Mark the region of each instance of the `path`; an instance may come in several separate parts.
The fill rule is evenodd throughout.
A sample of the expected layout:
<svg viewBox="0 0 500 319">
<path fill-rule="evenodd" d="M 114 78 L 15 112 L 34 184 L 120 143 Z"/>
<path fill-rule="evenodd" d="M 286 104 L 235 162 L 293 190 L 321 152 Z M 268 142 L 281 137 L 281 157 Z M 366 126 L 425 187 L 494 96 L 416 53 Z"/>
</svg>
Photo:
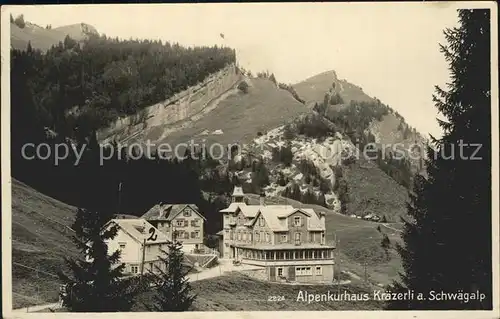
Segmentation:
<svg viewBox="0 0 500 319">
<path fill-rule="evenodd" d="M 60 305 L 59 303 L 51 303 L 49 304 L 45 304 L 41 305 L 31 306 L 23 308 L 15 309 L 12 310 L 13 313 L 22 313 L 33 312 L 37 312 L 51 308 L 52 309 L 57 309 L 61 306 Z"/>
<path fill-rule="evenodd" d="M 394 228 L 388 225 L 389 224 L 382 223 L 383 226 L 394 231 L 399 232 L 400 232 L 401 234 L 402 230 Z"/>
</svg>

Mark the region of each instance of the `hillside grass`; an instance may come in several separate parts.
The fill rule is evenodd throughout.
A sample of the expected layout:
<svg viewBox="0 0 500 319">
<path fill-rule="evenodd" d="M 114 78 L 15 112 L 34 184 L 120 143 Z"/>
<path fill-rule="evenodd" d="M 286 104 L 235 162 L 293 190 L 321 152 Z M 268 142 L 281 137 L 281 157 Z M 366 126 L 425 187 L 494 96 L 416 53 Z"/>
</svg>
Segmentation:
<svg viewBox="0 0 500 319">
<path fill-rule="evenodd" d="M 249 84 L 248 93 L 239 92 L 229 96 L 220 102 L 216 108 L 197 121 L 193 122 L 191 126 L 171 134 L 163 141 L 169 143 L 172 147 L 193 140 L 197 143 L 203 143 L 208 146 L 214 143 L 218 143 L 224 146 L 234 143 L 247 143 L 251 141 L 257 136 L 257 132 L 263 132 L 281 125 L 291 119 L 309 111 L 305 106 L 293 98 L 288 91 L 277 88 L 271 80 L 258 78 L 246 79 Z M 211 133 L 217 130 L 222 130 L 223 134 L 219 135 L 210 134 L 206 135 L 199 135 L 206 130 Z"/>
<path fill-rule="evenodd" d="M 321 301 L 308 303 L 297 299 L 300 290 L 315 294 L 337 293 L 339 287 L 326 285 L 318 286 L 288 285 L 259 281 L 238 273 L 230 273 L 220 277 L 202 280 L 191 283 L 194 293 L 198 295 L 190 311 L 297 311 L 314 310 L 318 311 L 325 310 L 379 310 L 383 308 L 383 303 L 374 300 L 364 301 Z M 339 292 L 356 293 L 370 293 L 370 289 L 358 283 L 341 287 Z M 134 311 L 147 311 L 143 303 L 149 304 L 152 299 L 152 293 L 148 292 L 140 296 Z M 284 297 L 284 301 L 268 301 L 268 296 L 277 296 Z"/>
<path fill-rule="evenodd" d="M 379 284 L 386 285 L 398 278 L 399 273 L 402 269 L 401 259 L 395 250 L 396 244 L 402 242 L 400 232 L 392 229 L 401 229 L 401 224 L 397 223 L 388 223 L 386 227 L 382 224 L 355 218 L 339 214 L 319 205 L 303 204 L 297 201 L 281 197 L 268 197 L 265 202 L 269 204 L 291 205 L 298 208 L 311 208 L 318 212 L 325 212 L 326 230 L 326 241 L 330 243 L 336 240 L 340 240 L 336 250 L 337 262 L 336 266 L 338 271 L 348 271 L 364 279 L 365 271 L 365 264 L 368 277 L 368 281 L 375 285 Z M 391 247 L 388 251 L 389 257 L 381 246 L 381 241 L 383 237 L 383 233 L 387 234 L 391 242 Z M 247 194 L 250 204 L 259 204 L 259 196 L 254 194 Z M 378 225 L 381 229 L 381 233 L 377 229 Z"/>
<path fill-rule="evenodd" d="M 386 216 L 387 221 L 393 223 L 401 223 L 401 217 L 406 216 L 406 204 L 409 200 L 408 195 L 408 190 L 399 184 L 374 164 L 369 165 L 361 159 L 360 161 L 344 168 L 344 172 L 349 188 L 349 195 L 348 210 L 349 214 L 353 214 L 365 215 L 365 213 L 374 213 L 381 217 Z"/>
<path fill-rule="evenodd" d="M 12 271 L 13 308 L 58 301 L 59 282 L 56 273 L 64 266 L 63 257 L 75 257 L 78 253 L 71 239 L 73 233 L 67 228 L 72 224 L 76 212 L 76 208 L 53 199 L 38 192 L 23 183 L 13 179 L 12 184 Z"/>
</svg>

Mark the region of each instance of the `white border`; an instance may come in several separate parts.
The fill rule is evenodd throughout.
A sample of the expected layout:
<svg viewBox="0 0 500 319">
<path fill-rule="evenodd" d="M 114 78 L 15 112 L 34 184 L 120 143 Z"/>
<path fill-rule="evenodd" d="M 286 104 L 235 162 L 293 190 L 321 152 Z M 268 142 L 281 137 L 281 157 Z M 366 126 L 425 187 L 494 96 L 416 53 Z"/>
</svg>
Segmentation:
<svg viewBox="0 0 500 319">
<path fill-rule="evenodd" d="M 108 314 L 48 313 L 14 313 L 10 310 L 12 306 L 11 249 L 11 184 L 10 161 L 10 24 L 9 14 L 11 6 L 1 6 L 1 79 L 2 83 L 1 108 L 1 139 L 2 222 L 2 305 L 4 318 L 50 318 L 54 317 L 89 318 L 143 318 L 146 314 L 148 318 L 189 318 L 214 318 L 221 319 L 238 317 L 247 319 L 254 318 L 271 318 L 277 315 L 281 318 L 301 319 L 308 315 L 317 318 L 331 318 L 333 314 L 338 318 L 376 318 L 380 317 L 389 318 L 421 318 L 425 317 L 450 318 L 500 318 L 499 271 L 500 266 L 499 255 L 499 223 L 499 206 L 498 195 L 500 191 L 499 186 L 499 151 L 498 74 L 498 30 L 497 3 L 483 1 L 467 2 L 443 2 L 407 3 L 409 4 L 442 7 L 447 5 L 450 9 L 469 8 L 489 8 L 491 12 L 491 36 L 492 40 L 491 53 L 492 60 L 491 71 L 492 91 L 491 89 L 492 107 L 491 117 L 492 137 L 492 214 L 493 254 L 492 258 L 493 266 L 493 300 L 494 306 L 492 311 L 321 311 L 237 312 L 190 312 L 161 314 L 163 313 L 112 313 Z M 370 5 L 382 5 L 389 6 L 395 3 L 370 3 Z M 367 5 L 367 3 L 350 3 L 354 5 Z"/>
</svg>

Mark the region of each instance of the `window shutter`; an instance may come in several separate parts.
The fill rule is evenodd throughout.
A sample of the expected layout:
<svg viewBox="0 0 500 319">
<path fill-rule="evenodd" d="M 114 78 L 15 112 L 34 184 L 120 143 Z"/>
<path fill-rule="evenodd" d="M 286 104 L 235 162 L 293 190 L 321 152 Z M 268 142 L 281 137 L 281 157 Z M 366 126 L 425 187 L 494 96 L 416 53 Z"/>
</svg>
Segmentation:
<svg viewBox="0 0 500 319">
<path fill-rule="evenodd" d="M 195 232 L 191 232 L 191 238 L 195 238 L 196 236 L 195 237 Z"/>
<path fill-rule="evenodd" d="M 186 219 L 184 222 L 184 226 L 186 227 L 190 224 L 189 223 Z"/>
</svg>

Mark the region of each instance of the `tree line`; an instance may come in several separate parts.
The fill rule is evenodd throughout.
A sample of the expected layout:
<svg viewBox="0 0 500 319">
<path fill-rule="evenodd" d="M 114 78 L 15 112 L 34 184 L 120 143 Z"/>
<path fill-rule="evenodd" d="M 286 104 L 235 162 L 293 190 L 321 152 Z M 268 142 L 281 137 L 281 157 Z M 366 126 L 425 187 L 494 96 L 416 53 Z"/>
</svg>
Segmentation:
<svg viewBox="0 0 500 319">
<path fill-rule="evenodd" d="M 166 100 L 178 92 L 203 81 L 209 75 L 220 70 L 229 64 L 235 62 L 235 50 L 224 47 L 186 47 L 157 40 L 122 40 L 104 35 L 89 34 L 83 42 L 77 42 L 68 36 L 63 41 L 49 49 L 46 53 L 33 49 L 30 42 L 26 50 L 11 50 L 11 98 L 14 124 L 33 120 L 26 125 L 36 124 L 47 127 L 64 136 L 81 139 L 90 135 L 92 131 L 105 126 L 120 116 L 136 114 L 141 108 Z M 22 130 L 14 130 L 13 134 L 23 134 Z"/>
</svg>

